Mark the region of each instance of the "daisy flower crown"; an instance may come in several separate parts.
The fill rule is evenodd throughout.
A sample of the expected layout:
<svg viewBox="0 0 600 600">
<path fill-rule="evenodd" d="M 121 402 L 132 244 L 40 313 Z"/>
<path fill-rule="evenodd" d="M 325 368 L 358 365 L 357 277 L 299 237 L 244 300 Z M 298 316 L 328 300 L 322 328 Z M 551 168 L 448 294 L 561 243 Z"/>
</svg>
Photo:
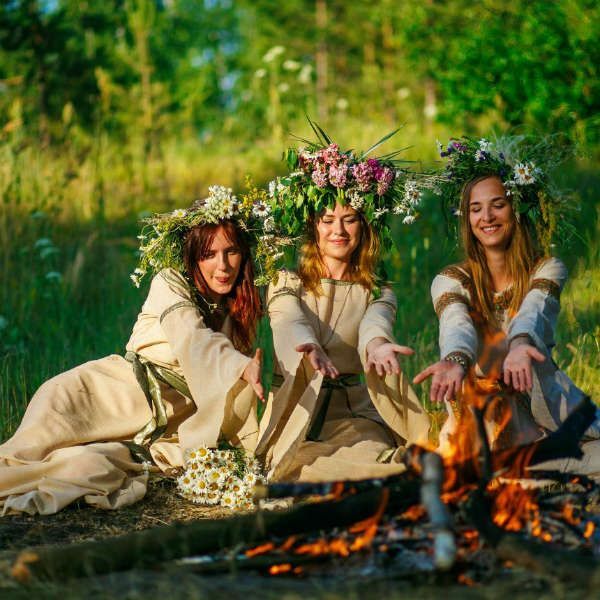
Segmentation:
<svg viewBox="0 0 600 600">
<path fill-rule="evenodd" d="M 421 198 L 418 175 L 400 167 L 400 161 L 396 158 L 402 150 L 375 158 L 368 155 L 399 131 L 394 130 L 364 152 L 356 153 L 351 150 L 342 151 L 320 127 L 309 119 L 310 124 L 316 136 L 316 141 L 300 140 L 306 145 L 300 149 L 290 148 L 283 154 L 289 170 L 289 174 L 269 182 L 269 195 L 272 214 L 281 234 L 289 239 L 296 239 L 305 234 L 308 218 L 337 203 L 350 206 L 362 214 L 368 223 L 372 225 L 382 244 L 393 242 L 388 222 L 390 216 L 395 215 L 401 218 L 404 224 L 412 224 L 417 217 Z"/>
<path fill-rule="evenodd" d="M 139 237 L 140 243 L 139 251 L 140 257 L 138 266 L 130 277 L 137 288 L 141 280 L 147 273 L 154 274 L 166 268 L 172 268 L 183 274 L 186 273 L 183 257 L 183 247 L 186 233 L 194 226 L 206 224 L 217 224 L 227 220 L 233 221 L 239 228 L 251 247 L 259 275 L 255 281 L 258 285 L 268 282 L 273 275 L 266 271 L 273 262 L 270 245 L 265 244 L 265 237 L 269 238 L 269 232 L 274 226 L 266 192 L 253 187 L 247 180 L 249 191 L 238 199 L 231 188 L 215 185 L 209 187 L 207 198 L 195 201 L 189 209 L 176 209 L 169 213 L 158 214 L 144 220 L 145 224 Z"/>
<path fill-rule="evenodd" d="M 518 221 L 525 217 L 526 222 L 532 225 L 544 250 L 548 250 L 554 234 L 561 236 L 570 234 L 570 224 L 563 218 L 572 204 L 569 196 L 555 186 L 550 177 L 551 172 L 572 153 L 572 147 L 555 137 L 537 139 L 527 136 L 506 136 L 490 140 L 485 138 L 477 139 L 468 137 L 452 138 L 445 147 L 438 140 L 437 147 L 440 157 L 447 161 L 442 173 L 431 178 L 426 187 L 430 188 L 441 197 L 445 209 L 449 214 L 460 215 L 461 190 L 470 180 L 487 175 L 500 177 Z"/>
</svg>

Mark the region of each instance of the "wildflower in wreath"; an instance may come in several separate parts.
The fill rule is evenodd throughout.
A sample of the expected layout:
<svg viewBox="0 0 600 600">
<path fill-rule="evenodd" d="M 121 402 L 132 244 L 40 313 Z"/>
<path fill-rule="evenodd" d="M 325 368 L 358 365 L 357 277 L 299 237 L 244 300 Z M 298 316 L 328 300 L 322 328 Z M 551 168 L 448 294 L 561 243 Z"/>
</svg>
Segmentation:
<svg viewBox="0 0 600 600">
<path fill-rule="evenodd" d="M 254 508 L 253 495 L 254 486 L 262 480 L 258 463 L 253 457 L 249 455 L 242 449 L 229 446 L 219 449 L 213 449 L 202 446 L 196 449 L 185 451 L 185 469 L 183 473 L 177 480 L 177 488 L 180 495 L 196 504 L 211 505 L 218 505 L 235 510 L 250 510 Z"/>
<path fill-rule="evenodd" d="M 554 233 L 563 236 L 572 234 L 572 226 L 564 217 L 572 206 L 569 195 L 557 189 L 550 178 L 551 172 L 573 152 L 573 146 L 557 135 L 538 139 L 530 136 L 504 136 L 492 140 L 484 138 L 478 140 L 468 137 L 450 140 L 446 146 L 436 141 L 440 157 L 448 160 L 442 174 L 435 175 L 422 182 L 423 187 L 431 189 L 441 196 L 444 206 L 451 214 L 460 215 L 459 200 L 463 186 L 477 177 L 498 176 L 501 180 L 518 219 L 532 225 L 542 246 L 548 249 Z"/>
<path fill-rule="evenodd" d="M 376 230 L 383 244 L 393 242 L 388 222 L 389 215 L 400 215 L 406 225 L 415 221 L 421 198 L 417 174 L 400 167 L 399 152 L 393 152 L 377 158 L 369 157 L 370 153 L 394 135 L 398 130 L 388 134 L 365 152 L 357 153 L 351 150 L 342 151 L 317 124 L 308 119 L 316 137 L 316 141 L 301 140 L 306 144 L 302 149 L 290 148 L 284 155 L 291 174 L 272 180 L 268 187 L 272 215 L 279 228 L 278 234 L 294 240 L 304 234 L 307 217 L 337 203 L 347 204 L 363 214 L 368 223 L 377 225 Z"/>
<path fill-rule="evenodd" d="M 264 235 L 272 235 L 274 226 L 267 194 L 255 187 L 247 180 L 248 191 L 239 198 L 233 192 L 231 188 L 218 185 L 210 186 L 206 198 L 197 201 L 188 209 L 179 208 L 169 213 L 159 214 L 145 220 L 145 227 L 139 238 L 141 242 L 139 265 L 130 276 L 134 284 L 139 287 L 141 280 L 148 272 L 156 273 L 165 268 L 172 268 L 182 273 L 186 271 L 183 262 L 183 244 L 185 233 L 193 226 L 209 223 L 216 224 L 226 220 L 234 220 L 248 239 L 248 243 L 253 250 L 258 275 L 255 281 L 256 285 L 263 285 L 272 279 L 275 261 L 270 248 L 263 241 Z"/>
</svg>

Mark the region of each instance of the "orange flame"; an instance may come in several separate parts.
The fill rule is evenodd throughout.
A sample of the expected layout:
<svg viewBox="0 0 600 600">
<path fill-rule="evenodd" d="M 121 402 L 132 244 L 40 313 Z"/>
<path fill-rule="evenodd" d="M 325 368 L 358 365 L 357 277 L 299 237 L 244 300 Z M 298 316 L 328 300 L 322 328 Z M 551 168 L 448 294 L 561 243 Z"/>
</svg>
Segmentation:
<svg viewBox="0 0 600 600">
<path fill-rule="evenodd" d="M 272 565 L 269 569 L 268 571 L 270 575 L 277 575 L 290 572 L 292 571 L 292 565 L 288 563 L 283 563 L 285 564 Z"/>
<path fill-rule="evenodd" d="M 275 547 L 274 543 L 269 542 L 248 550 L 246 550 L 245 555 L 250 558 L 258 555 L 265 554 L 273 550 Z"/>
</svg>

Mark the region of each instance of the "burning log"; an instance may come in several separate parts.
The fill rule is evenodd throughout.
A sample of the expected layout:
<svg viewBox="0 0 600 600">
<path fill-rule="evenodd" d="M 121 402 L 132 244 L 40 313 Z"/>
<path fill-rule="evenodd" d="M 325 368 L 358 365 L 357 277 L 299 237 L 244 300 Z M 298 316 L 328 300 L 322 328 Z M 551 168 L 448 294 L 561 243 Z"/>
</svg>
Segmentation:
<svg viewBox="0 0 600 600">
<path fill-rule="evenodd" d="M 595 420 L 597 408 L 589 397 L 585 397 L 569 415 L 557 430 L 541 440 L 507 449 L 491 451 L 488 459 L 491 463 L 491 469 L 494 477 L 502 476 L 506 478 L 536 478 L 535 472 L 528 468 L 553 459 L 572 458 L 579 458 L 583 455 L 579 445 L 585 432 Z M 454 488 L 471 485 L 479 482 L 482 475 L 478 468 L 478 462 L 471 459 L 452 465 L 451 470 L 456 479 L 452 482 Z"/>
<path fill-rule="evenodd" d="M 100 541 L 90 541 L 63 547 L 44 547 L 22 551 L 12 567 L 12 576 L 20 582 L 29 582 L 32 578 L 49 579 L 64 579 L 151 566 L 183 557 L 212 552 L 242 543 L 250 545 L 275 537 L 286 537 L 294 534 L 311 532 L 334 527 L 346 527 L 373 516 L 380 508 L 387 491 L 380 489 L 372 489 L 341 499 L 306 505 L 275 513 L 254 513 L 216 520 L 197 521 L 189 524 L 177 524 L 150 529 Z"/>
<path fill-rule="evenodd" d="M 463 507 L 467 516 L 483 538 L 494 550 L 499 559 L 516 564 L 544 576 L 554 576 L 566 581 L 575 581 L 586 583 L 593 589 L 600 581 L 600 563 L 590 555 L 572 549 L 566 550 L 555 547 L 550 544 L 525 538 L 520 534 L 506 531 L 494 524 L 490 516 L 490 506 L 481 490 L 477 489 L 473 491 L 464 503 Z"/>
</svg>

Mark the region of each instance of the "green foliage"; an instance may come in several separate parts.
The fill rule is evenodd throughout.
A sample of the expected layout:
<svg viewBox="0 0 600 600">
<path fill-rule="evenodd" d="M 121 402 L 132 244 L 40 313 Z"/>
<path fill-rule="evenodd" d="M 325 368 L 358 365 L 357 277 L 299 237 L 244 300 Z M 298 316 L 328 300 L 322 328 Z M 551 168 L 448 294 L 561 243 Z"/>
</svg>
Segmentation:
<svg viewBox="0 0 600 600">
<path fill-rule="evenodd" d="M 145 294 L 131 286 L 128 276 L 138 261 L 136 237 L 140 217 L 185 206 L 206 195 L 208 184 L 220 183 L 240 192 L 246 172 L 260 185 L 277 176 L 288 131 L 311 135 L 304 115 L 311 114 L 345 148 L 361 147 L 404 123 L 395 138 L 413 160 L 434 159 L 434 140 L 458 132 L 476 136 L 491 130 L 561 132 L 580 141 L 583 151 L 598 156 L 599 51 L 600 7 L 590 0 L 445 1 L 385 0 L 373 3 L 332 0 L 210 0 L 55 0 L 14 0 L 0 4 L 0 416 L 0 435 L 6 436 L 15 428 L 32 393 L 47 378 L 81 362 L 113 352 L 121 353 Z M 557 354 L 560 363 L 585 390 L 599 397 L 598 290 L 597 174 L 578 165 L 560 171 L 558 187 L 577 190 L 576 235 L 561 250 L 573 270 L 570 284 L 565 291 Z M 428 301 L 430 278 L 457 256 L 437 204 L 426 198 L 421 217 L 412 227 L 391 228 L 399 251 L 386 254 L 385 265 L 399 298 L 397 338 L 414 346 L 417 355 L 405 360 L 410 375 L 437 357 L 436 319 Z M 260 339 L 269 339 L 269 329 L 263 322 Z"/>
</svg>

